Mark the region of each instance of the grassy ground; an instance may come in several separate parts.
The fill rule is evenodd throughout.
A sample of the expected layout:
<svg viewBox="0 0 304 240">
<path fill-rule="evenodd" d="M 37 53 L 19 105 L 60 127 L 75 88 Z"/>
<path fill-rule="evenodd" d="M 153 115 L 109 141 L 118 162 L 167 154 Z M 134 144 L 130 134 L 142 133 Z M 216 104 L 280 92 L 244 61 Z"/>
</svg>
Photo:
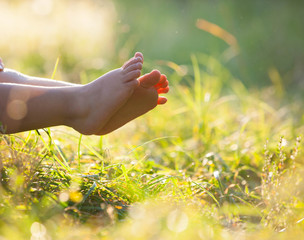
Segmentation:
<svg viewBox="0 0 304 240">
<path fill-rule="evenodd" d="M 160 61 L 150 56 L 145 63 L 144 72 L 156 67 L 167 74 L 171 87 L 167 103 L 115 132 L 103 137 L 83 136 L 64 126 L 12 135 L 0 135 L 0 239 L 146 239 L 300 239 L 304 237 L 304 201 L 302 136 L 303 132 L 303 99 L 301 91 L 289 92 L 280 71 L 273 67 L 258 74 L 270 76 L 271 84 L 262 88 L 247 88 L 232 72 L 224 58 L 227 46 L 221 42 L 217 55 L 204 51 L 182 54 L 187 61 L 176 64 L 170 61 Z M 3 27 L 3 37 L 0 49 L 6 65 L 29 74 L 51 76 L 56 59 L 59 55 L 59 65 L 55 77 L 85 83 L 109 69 L 120 64 L 137 45 L 131 26 L 119 22 L 118 28 L 114 23 L 119 17 L 110 1 L 97 6 L 98 1 L 92 1 L 88 4 L 78 0 L 72 5 L 67 1 L 6 1 L 0 0 L 1 14 L 9 21 Z M 119 41 L 119 52 L 113 42 L 119 28 L 125 35 Z M 52 4 L 50 12 L 37 10 L 42 2 Z M 70 18 L 74 12 L 80 18 Z M 185 8 L 186 2 L 179 1 Z M 149 55 L 149 51 L 139 44 Z M 95 41 L 103 38 L 103 42 Z"/>
<path fill-rule="evenodd" d="M 65 128 L 55 128 L 8 136 L 1 135 L 1 193 L 0 232 L 3 239 L 101 239 L 252 239 L 277 239 L 303 235 L 303 184 L 302 180 L 303 158 L 301 138 L 302 126 L 295 121 L 301 102 L 281 105 L 272 87 L 256 92 L 248 90 L 212 57 L 198 54 L 192 56 L 193 65 L 187 67 L 189 73 L 182 79 L 188 79 L 190 84 L 180 84 L 182 77 L 175 71 L 169 78 L 173 82 L 168 104 L 157 109 L 114 133 L 104 137 L 85 137 Z"/>
</svg>

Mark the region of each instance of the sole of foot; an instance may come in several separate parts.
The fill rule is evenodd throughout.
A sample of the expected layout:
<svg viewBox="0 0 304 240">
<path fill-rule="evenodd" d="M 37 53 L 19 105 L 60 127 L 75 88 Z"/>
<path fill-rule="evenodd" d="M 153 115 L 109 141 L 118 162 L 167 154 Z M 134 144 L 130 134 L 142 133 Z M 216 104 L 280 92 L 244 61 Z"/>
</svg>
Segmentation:
<svg viewBox="0 0 304 240">
<path fill-rule="evenodd" d="M 153 71 L 143 76 L 138 79 L 139 85 L 134 91 L 133 95 L 129 99 L 125 105 L 111 118 L 99 134 L 103 135 L 109 133 L 119 128 L 127 123 L 132 120 L 144 114 L 153 109 L 158 105 L 166 104 L 167 98 L 158 95 L 169 91 L 168 81 L 166 76 L 162 74 L 157 70 L 153 70 Z"/>
<path fill-rule="evenodd" d="M 119 109 L 125 105 L 139 85 L 139 81 L 136 79 L 140 76 L 143 62 L 143 57 L 139 52 L 134 57 L 128 60 L 122 67 L 109 72 L 90 83 L 81 87 L 77 95 L 77 99 L 75 105 L 78 116 L 73 119 L 72 127 L 81 133 L 87 135 L 95 134 L 99 135 L 101 131 L 109 120 L 114 116 Z"/>
</svg>

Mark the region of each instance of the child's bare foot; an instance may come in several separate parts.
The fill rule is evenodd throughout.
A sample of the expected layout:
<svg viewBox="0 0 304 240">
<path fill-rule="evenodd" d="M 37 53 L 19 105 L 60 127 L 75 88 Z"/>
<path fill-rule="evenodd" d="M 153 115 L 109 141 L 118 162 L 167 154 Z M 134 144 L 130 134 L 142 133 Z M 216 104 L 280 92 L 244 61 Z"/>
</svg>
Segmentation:
<svg viewBox="0 0 304 240">
<path fill-rule="evenodd" d="M 124 125 L 128 122 L 142 115 L 151 110 L 157 106 L 157 104 L 165 104 L 168 100 L 164 97 L 158 95 L 162 93 L 166 93 L 169 91 L 168 82 L 166 76 L 161 74 L 158 70 L 153 70 L 152 72 L 143 76 L 138 79 L 140 84 L 134 91 L 133 95 L 128 99 L 127 103 L 112 116 L 112 117 L 100 132 L 101 135 L 106 134 L 111 132 Z"/>
<path fill-rule="evenodd" d="M 143 57 L 141 53 L 136 53 L 136 55 L 128 61 L 120 68 L 109 72 L 92 82 L 86 85 L 77 88 L 76 102 L 72 103 L 73 109 L 70 111 L 77 113 L 76 115 L 71 118 L 67 125 L 84 134 L 100 134 L 105 125 L 114 114 L 125 104 L 139 84 L 137 78 L 140 76 L 143 62 Z"/>
</svg>

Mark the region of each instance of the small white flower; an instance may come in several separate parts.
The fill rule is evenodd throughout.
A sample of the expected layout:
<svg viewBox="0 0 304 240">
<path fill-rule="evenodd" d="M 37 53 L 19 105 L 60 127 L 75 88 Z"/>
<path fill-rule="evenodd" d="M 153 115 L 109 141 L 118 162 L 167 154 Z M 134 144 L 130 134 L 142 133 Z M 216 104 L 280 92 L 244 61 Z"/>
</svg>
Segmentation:
<svg viewBox="0 0 304 240">
<path fill-rule="evenodd" d="M 286 145 L 287 147 L 288 141 L 286 139 L 282 138 L 281 146 L 285 147 Z"/>
<path fill-rule="evenodd" d="M 216 179 L 219 179 L 219 171 L 214 171 L 214 173 L 213 174 Z"/>
</svg>

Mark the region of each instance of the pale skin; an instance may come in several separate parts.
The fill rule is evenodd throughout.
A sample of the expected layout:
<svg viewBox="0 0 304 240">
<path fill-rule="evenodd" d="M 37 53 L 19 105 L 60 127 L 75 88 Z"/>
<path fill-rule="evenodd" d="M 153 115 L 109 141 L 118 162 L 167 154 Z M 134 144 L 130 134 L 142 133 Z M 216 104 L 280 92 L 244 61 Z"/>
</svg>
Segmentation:
<svg viewBox="0 0 304 240">
<path fill-rule="evenodd" d="M 161 75 L 159 71 L 155 70 L 139 78 L 143 62 L 143 57 L 141 53 L 136 53 L 134 57 L 128 60 L 121 68 L 111 71 L 92 82 L 85 85 L 80 85 L 74 84 L 42 78 L 32 77 L 1 67 L 2 64 L 0 60 L 0 121 L 3 126 L 2 133 L 14 133 L 29 130 L 60 125 L 70 126 L 79 132 L 88 135 L 92 134 L 99 135 L 103 135 L 111 132 L 152 109 L 158 104 L 163 104 L 168 100 L 164 97 L 159 96 L 160 93 L 165 93 L 169 91 L 168 82 L 165 75 Z"/>
</svg>

